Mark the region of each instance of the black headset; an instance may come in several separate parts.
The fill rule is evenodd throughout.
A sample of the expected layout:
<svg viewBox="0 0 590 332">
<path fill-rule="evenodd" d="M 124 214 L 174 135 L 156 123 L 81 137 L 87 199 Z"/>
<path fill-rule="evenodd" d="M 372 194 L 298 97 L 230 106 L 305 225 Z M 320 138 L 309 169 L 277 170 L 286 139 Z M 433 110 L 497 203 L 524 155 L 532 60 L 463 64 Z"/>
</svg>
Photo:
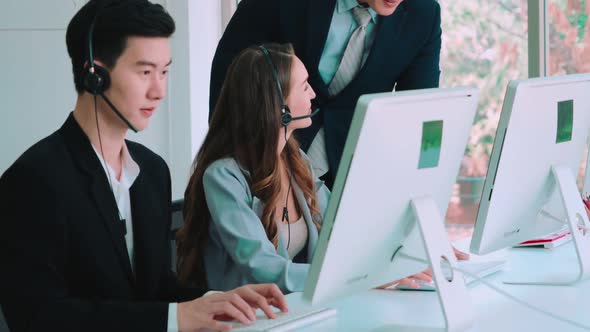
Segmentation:
<svg viewBox="0 0 590 332">
<path fill-rule="evenodd" d="M 95 23 L 99 14 L 98 11 L 90 25 L 88 36 L 88 68 L 84 70 L 82 84 L 85 90 L 93 95 L 102 95 L 110 86 L 110 77 L 109 73 L 105 68 L 94 63 L 93 50 L 93 34 Z"/>
<path fill-rule="evenodd" d="M 88 68 L 85 68 L 82 79 L 82 85 L 85 90 L 86 91 L 93 95 L 102 97 L 103 99 L 117 116 L 133 131 L 137 133 L 138 129 L 129 122 L 125 117 L 105 95 L 104 93 L 110 86 L 111 81 L 109 72 L 105 68 L 94 63 L 93 48 L 93 34 L 96 21 L 102 11 L 106 6 L 101 7 L 99 6 L 89 28 L 88 37 Z"/>
<path fill-rule="evenodd" d="M 270 53 L 266 47 L 261 44 L 259 47 L 263 53 L 267 61 L 271 67 L 271 70 L 276 83 L 279 96 L 280 100 L 281 118 L 281 126 L 287 127 L 294 119 L 291 114 L 289 107 L 286 105 L 282 88 L 279 77 L 277 68 L 272 60 Z"/>
<path fill-rule="evenodd" d="M 123 115 L 105 95 L 104 93 L 110 86 L 110 74 L 104 67 L 96 65 L 94 62 L 92 40 L 93 42 L 93 33 L 96 20 L 100 13 L 106 6 L 99 6 L 89 28 L 88 37 L 88 68 L 85 68 L 82 79 L 82 85 L 85 90 L 94 96 L 94 102 L 96 125 L 100 148 L 100 152 L 104 159 L 104 154 L 98 119 L 98 113 L 96 100 L 99 95 L 108 105 L 113 112 L 132 130 L 137 133 L 138 131 Z M 118 220 L 123 236 L 127 235 L 126 221 L 121 214 L 115 198 L 115 204 L 117 207 Z M 115 197 L 108 164 L 106 164 L 106 160 L 103 160 L 109 185 L 114 199 Z"/>
<path fill-rule="evenodd" d="M 293 117 L 289 108 L 285 101 L 282 88 L 279 77 L 277 68 L 272 60 L 269 50 L 265 46 L 261 45 L 257 47 L 259 47 L 264 55 L 267 61 L 271 68 L 277 87 L 278 93 L 279 93 L 281 114 L 281 126 L 287 127 L 291 122 L 295 120 L 299 120 L 313 117 L 319 112 L 319 108 L 316 109 L 311 113 L 307 115 L 297 117 Z"/>
</svg>

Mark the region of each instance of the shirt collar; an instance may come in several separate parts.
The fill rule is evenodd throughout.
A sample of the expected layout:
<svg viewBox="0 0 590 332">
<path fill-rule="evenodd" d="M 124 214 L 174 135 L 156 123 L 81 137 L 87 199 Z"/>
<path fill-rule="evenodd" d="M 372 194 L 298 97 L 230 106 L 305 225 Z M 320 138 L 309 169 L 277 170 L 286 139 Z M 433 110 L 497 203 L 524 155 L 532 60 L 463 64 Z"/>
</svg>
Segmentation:
<svg viewBox="0 0 590 332">
<path fill-rule="evenodd" d="M 352 10 L 355 7 L 359 5 L 358 1 L 356 0 L 338 0 L 337 4 L 336 11 L 339 14 Z M 377 14 L 372 8 L 368 8 L 368 10 L 372 18 L 372 22 L 376 24 Z"/>
<path fill-rule="evenodd" d="M 120 181 L 117 181 L 113 170 L 110 165 L 106 164 L 100 153 L 92 146 L 101 164 L 104 169 L 105 166 L 109 168 L 109 173 L 111 176 L 111 180 L 119 183 L 126 188 L 129 189 L 132 185 L 138 176 L 140 171 L 139 165 L 134 161 L 129 152 L 126 144 L 123 144 L 121 152 L 122 164 L 122 169 Z"/>
</svg>

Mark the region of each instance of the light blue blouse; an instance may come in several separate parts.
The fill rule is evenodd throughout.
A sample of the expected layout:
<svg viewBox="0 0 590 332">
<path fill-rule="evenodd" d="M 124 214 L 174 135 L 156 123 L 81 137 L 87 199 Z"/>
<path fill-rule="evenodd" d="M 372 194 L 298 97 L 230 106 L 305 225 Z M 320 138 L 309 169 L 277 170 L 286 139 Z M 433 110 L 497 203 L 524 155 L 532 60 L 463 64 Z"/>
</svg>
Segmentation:
<svg viewBox="0 0 590 332">
<path fill-rule="evenodd" d="M 206 170 L 203 177 L 204 192 L 211 217 L 209 228 L 209 236 L 204 253 L 204 260 L 208 285 L 211 289 L 225 291 L 247 284 L 256 283 L 276 283 L 283 292 L 303 291 L 310 264 L 295 263 L 289 259 L 285 244 L 280 237 L 277 250 L 268 239 L 261 221 L 264 203 L 253 195 L 247 180 L 248 173 L 240 167 L 232 157 L 213 162 Z M 318 233 L 308 205 L 300 188 L 294 183 L 293 188 L 299 206 L 308 228 L 307 256 L 311 261 L 318 239 Z M 330 193 L 326 186 L 314 176 L 319 208 L 323 215 L 326 209 Z"/>
</svg>

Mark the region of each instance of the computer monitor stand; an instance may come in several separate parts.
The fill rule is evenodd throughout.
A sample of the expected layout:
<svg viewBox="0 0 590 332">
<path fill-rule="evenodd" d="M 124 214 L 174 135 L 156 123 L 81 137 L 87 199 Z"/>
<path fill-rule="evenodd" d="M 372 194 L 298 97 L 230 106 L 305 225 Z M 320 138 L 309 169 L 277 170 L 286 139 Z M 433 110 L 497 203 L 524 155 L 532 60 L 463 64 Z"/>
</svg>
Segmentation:
<svg viewBox="0 0 590 332">
<path fill-rule="evenodd" d="M 503 282 L 509 284 L 540 285 L 569 285 L 589 277 L 590 275 L 590 245 L 589 220 L 580 197 L 572 171 L 568 167 L 557 165 L 551 167 L 551 176 L 553 181 L 555 190 L 558 190 L 562 205 L 565 210 L 566 220 L 561 221 L 569 226 L 569 229 L 572 235 L 573 243 L 576 253 L 577 263 L 565 265 L 567 270 L 561 269 L 546 269 L 541 268 L 527 271 L 507 271 Z"/>
<path fill-rule="evenodd" d="M 433 277 L 436 286 L 439 301 L 445 321 L 445 327 L 407 326 L 403 325 L 387 326 L 390 330 L 407 332 L 412 331 L 443 331 L 452 332 L 465 331 L 473 327 L 474 316 L 470 298 L 467 292 L 462 274 L 456 271 L 447 270 L 450 275 L 448 279 L 443 272 L 443 266 L 448 263 L 453 267 L 456 263 L 456 259 L 446 233 L 440 211 L 432 197 L 424 196 L 412 199 L 411 205 L 422 239 L 428 262 L 432 269 Z M 402 252 L 402 256 L 408 257 L 411 253 Z"/>
</svg>

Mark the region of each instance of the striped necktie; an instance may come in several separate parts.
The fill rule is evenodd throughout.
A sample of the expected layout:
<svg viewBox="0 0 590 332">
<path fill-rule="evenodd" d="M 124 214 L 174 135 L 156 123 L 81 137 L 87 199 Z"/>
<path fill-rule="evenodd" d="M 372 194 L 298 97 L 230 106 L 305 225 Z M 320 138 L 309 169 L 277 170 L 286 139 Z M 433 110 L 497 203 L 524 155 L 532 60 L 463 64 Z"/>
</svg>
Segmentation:
<svg viewBox="0 0 590 332">
<path fill-rule="evenodd" d="M 365 44 L 366 28 L 371 18 L 371 16 L 367 8 L 358 6 L 352 9 L 353 16 L 358 26 L 351 35 L 338 68 L 333 79 L 328 88 L 330 95 L 336 95 L 345 87 L 349 84 L 359 71 L 361 67 L 366 43 Z"/>
<path fill-rule="evenodd" d="M 358 73 L 362 65 L 365 48 L 366 27 L 371 19 L 371 16 L 367 8 L 359 6 L 352 9 L 353 16 L 358 26 L 352 33 L 346 47 L 338 68 L 328 88 L 328 92 L 332 96 L 336 95 L 349 84 Z M 307 152 L 308 156 L 312 162 L 312 166 L 317 176 L 321 176 L 328 172 L 329 167 L 326 149 L 324 128 L 322 127 L 315 136 Z"/>
</svg>

